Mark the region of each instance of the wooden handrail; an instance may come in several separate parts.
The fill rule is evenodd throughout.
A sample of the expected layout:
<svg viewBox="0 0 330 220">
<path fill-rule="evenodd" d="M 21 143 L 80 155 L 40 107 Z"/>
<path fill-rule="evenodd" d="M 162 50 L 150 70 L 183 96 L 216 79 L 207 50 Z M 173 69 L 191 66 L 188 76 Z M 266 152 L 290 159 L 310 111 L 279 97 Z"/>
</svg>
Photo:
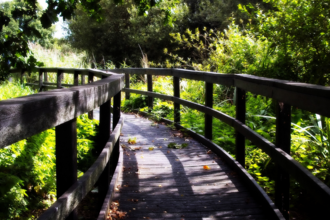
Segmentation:
<svg viewBox="0 0 330 220">
<path fill-rule="evenodd" d="M 48 129 L 55 127 L 56 143 L 56 177 L 57 197 L 58 199 L 39 219 L 65 219 L 68 217 L 75 220 L 77 216 L 75 210 L 79 203 L 94 186 L 98 182 L 100 207 L 108 189 L 110 181 L 110 156 L 119 151 L 119 143 L 120 133 L 123 121 L 120 117 L 120 107 L 121 91 L 124 85 L 124 75 L 110 74 L 104 71 L 75 69 L 55 68 L 39 68 L 39 81 L 38 85 L 40 89 L 49 85 L 56 85 L 58 89 L 18 98 L 0 101 L 0 149 L 23 139 Z M 95 148 L 98 155 L 98 158 L 85 174 L 77 181 L 77 145 L 76 118 L 80 115 L 91 111 L 100 106 L 100 116 L 103 120 L 100 124 L 100 138 L 99 144 Z M 63 85 L 61 83 L 64 73 L 74 73 L 74 86 L 68 89 L 61 89 Z M 110 137 L 110 99 L 115 96 L 114 108 L 115 110 L 113 128 L 115 128 Z M 57 72 L 57 84 L 53 83 L 43 82 L 43 74 L 48 72 Z M 86 72 L 89 73 L 89 84 L 78 86 L 78 75 L 84 76 Z M 103 79 L 92 83 L 95 75 L 99 76 Z"/>
<path fill-rule="evenodd" d="M 275 202 L 277 206 L 282 212 L 285 217 L 288 218 L 289 200 L 289 175 L 293 176 L 309 189 L 328 206 L 330 205 L 330 188 L 321 181 L 299 163 L 290 156 L 290 142 L 291 106 L 292 106 L 330 117 L 330 88 L 328 87 L 275 79 L 254 76 L 243 74 L 224 74 L 177 69 L 165 69 L 149 68 L 145 69 L 138 68 L 132 69 L 116 69 L 110 71 L 117 73 L 125 73 L 126 87 L 124 90 L 129 98 L 129 92 L 144 95 L 149 97 L 158 98 L 174 102 L 174 121 L 180 124 L 180 116 L 179 111 L 181 104 L 205 113 L 205 137 L 212 140 L 212 117 L 217 118 L 234 128 L 236 132 L 236 159 L 244 168 L 245 164 L 245 138 L 247 138 L 271 157 L 278 167 L 277 172 L 275 192 Z M 276 145 L 270 142 L 245 125 L 245 97 L 247 91 L 260 95 L 272 98 L 280 104 L 277 107 L 277 122 Z M 148 80 L 148 91 L 142 91 L 129 89 L 129 74 L 147 74 L 149 79 L 153 75 L 173 76 L 174 96 L 168 96 L 152 92 L 152 86 Z M 213 94 L 209 91 L 213 83 L 228 86 L 232 86 L 236 87 L 236 119 L 216 110 L 212 109 Z M 180 99 L 180 78 L 203 81 L 206 83 L 206 106 Z"/>
</svg>

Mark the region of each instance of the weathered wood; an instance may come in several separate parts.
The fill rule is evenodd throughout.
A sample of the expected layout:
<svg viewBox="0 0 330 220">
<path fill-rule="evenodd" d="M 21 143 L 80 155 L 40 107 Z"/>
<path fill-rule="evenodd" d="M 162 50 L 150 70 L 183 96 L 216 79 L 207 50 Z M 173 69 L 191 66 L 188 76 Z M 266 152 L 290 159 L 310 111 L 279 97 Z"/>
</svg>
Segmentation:
<svg viewBox="0 0 330 220">
<path fill-rule="evenodd" d="M 21 84 L 24 84 L 24 75 L 26 70 L 24 69 L 23 68 L 20 72 L 20 80 Z"/>
<path fill-rule="evenodd" d="M 63 73 L 65 73 L 61 70 L 58 70 L 57 73 L 57 88 L 62 88 L 61 82 L 62 84 L 61 80 L 62 82 Z"/>
<path fill-rule="evenodd" d="M 111 135 L 106 145 L 97 159 L 94 163 L 76 183 L 72 186 L 48 209 L 39 217 L 39 220 L 62 220 L 66 218 L 72 210 L 74 210 L 80 202 L 94 186 L 99 177 L 106 166 L 112 153 L 114 144 L 118 139 L 120 135 L 121 130 L 123 123 L 123 119 L 121 119 L 117 126 Z"/>
<path fill-rule="evenodd" d="M 44 73 L 44 82 L 48 82 L 48 74 L 45 70 Z"/>
<path fill-rule="evenodd" d="M 125 88 L 128 88 L 129 90 L 130 86 L 130 77 L 129 73 L 125 73 Z M 130 95 L 127 91 L 125 94 L 125 98 L 126 100 L 130 99 Z"/>
<path fill-rule="evenodd" d="M 205 106 L 210 107 L 208 108 L 213 108 L 213 83 L 211 83 L 205 82 Z M 212 140 L 212 116 L 207 114 L 205 114 L 205 132 L 204 136 L 209 139 Z"/>
<path fill-rule="evenodd" d="M 173 101 L 197 110 L 208 114 L 214 117 L 219 119 L 229 125 L 233 127 L 239 132 L 270 156 L 276 164 L 280 165 L 284 169 L 291 175 L 297 179 L 298 181 L 312 192 L 313 192 L 314 196 L 322 200 L 326 204 L 330 205 L 330 189 L 321 181 L 299 163 L 281 149 L 275 147 L 275 145 L 270 142 L 244 124 L 237 120 L 223 113 L 196 103 L 170 96 L 154 93 L 149 92 L 130 89 L 122 89 L 126 91 L 139 94 L 152 96 L 161 99 Z"/>
<path fill-rule="evenodd" d="M 94 74 L 91 72 L 89 72 L 88 75 L 88 82 L 89 84 L 93 82 L 94 80 Z M 91 112 L 88 112 L 88 117 L 89 119 L 93 119 L 94 118 L 93 115 L 93 111 L 89 111 Z"/>
<path fill-rule="evenodd" d="M 123 163 L 124 168 L 120 177 L 121 186 L 117 186 L 114 199 L 121 201 L 120 209 L 128 212 L 129 217 L 139 216 L 143 214 L 146 217 L 150 213 L 158 213 L 160 216 L 165 211 L 169 213 L 197 213 L 203 211 L 207 211 L 209 215 L 213 215 L 215 211 L 224 210 L 228 211 L 230 210 L 260 208 L 253 199 L 247 204 L 243 198 L 252 197 L 247 195 L 248 191 L 235 175 L 229 175 L 232 171 L 225 168 L 217 162 L 212 164 L 213 156 L 209 154 L 205 148 L 200 145 L 195 147 L 196 142 L 191 138 L 188 147 L 182 150 L 174 149 L 168 149 L 166 145 L 158 149 L 159 145 L 152 141 L 158 139 L 158 129 L 150 126 L 151 122 L 140 130 L 134 130 L 146 119 L 134 120 L 134 116 L 126 116 L 127 122 L 123 128 L 123 139 L 129 137 L 135 137 L 139 135 L 145 136 L 146 139 L 151 136 L 150 144 L 154 144 L 155 148 L 151 152 L 148 148 L 152 145 L 143 145 L 141 150 L 134 151 L 124 148 Z M 187 164 L 182 162 L 183 154 L 191 155 L 199 146 L 202 158 L 208 158 L 210 170 L 204 170 L 203 165 L 195 163 L 195 160 L 187 160 Z M 157 161 L 159 165 L 141 166 L 140 161 L 146 161 L 147 163 L 152 160 Z M 267 202 L 272 202 L 263 190 L 255 183 L 268 199 Z M 281 213 L 277 210 L 274 216 L 281 217 Z M 229 156 L 232 162 L 240 166 L 239 163 Z M 262 213 L 261 209 L 255 209 L 254 213 Z M 139 143 L 131 147 L 142 147 Z M 153 135 L 149 135 L 149 131 L 153 131 Z M 181 138 L 176 137 L 174 143 Z M 272 217 L 268 216 L 263 219 L 269 219 Z M 159 125 L 161 130 L 165 126 Z M 242 192 L 243 196 L 236 196 Z M 121 144 L 128 145 L 126 141 Z M 181 129 L 184 127 L 177 125 Z M 274 205 L 270 209 L 275 209 Z M 227 201 L 222 203 L 218 201 Z M 241 213 L 243 217 L 246 214 Z M 225 154 L 229 154 L 222 150 Z M 235 195 L 234 199 L 231 195 Z"/>
<path fill-rule="evenodd" d="M 77 135 L 76 124 L 77 126 L 76 118 L 68 121 L 55 127 L 56 141 L 56 183 L 57 199 L 59 199 L 70 187 L 76 183 L 77 179 Z M 65 219 L 69 220 L 73 220 L 77 219 L 77 214 L 76 210 L 73 210 L 70 215 Z"/>
<path fill-rule="evenodd" d="M 102 150 L 110 136 L 111 128 L 111 114 L 110 110 L 111 106 L 111 99 L 106 102 L 100 106 L 100 113 L 99 134 L 99 145 L 96 150 L 96 154 L 98 155 Z M 108 186 L 111 180 L 110 171 L 110 161 L 108 161 L 99 179 L 98 184 L 98 188 L 99 192 L 98 194 L 99 208 L 101 208 L 107 192 L 108 190 Z"/>
<path fill-rule="evenodd" d="M 240 121 L 241 123 L 245 124 L 246 106 L 246 95 L 245 91 L 237 87 L 236 88 L 236 120 Z M 235 143 L 236 151 L 236 159 L 244 168 L 245 166 L 245 137 L 240 132 L 236 130 L 236 139 Z"/>
<path fill-rule="evenodd" d="M 88 85 L 66 89 L 49 91 L 24 97 L 1 101 L 0 104 L 0 147 L 2 148 L 23 139 L 63 123 L 81 115 L 98 107 L 119 92 L 124 86 L 124 75 L 114 75 L 110 77 L 93 83 Z"/>
<path fill-rule="evenodd" d="M 173 86 L 174 92 L 173 90 L 174 97 L 176 97 L 180 98 L 180 78 L 178 77 L 173 77 Z M 176 123 L 180 123 L 180 104 L 174 102 L 174 122 Z"/>
<path fill-rule="evenodd" d="M 281 102 L 277 103 L 276 114 L 276 147 L 280 148 L 285 152 L 290 155 L 291 139 L 291 106 Z M 286 219 L 290 218 L 289 217 L 289 199 L 290 193 L 289 195 L 290 181 L 289 175 L 282 167 L 277 167 L 277 172 L 275 182 L 275 203 Z"/>
<path fill-rule="evenodd" d="M 74 74 L 74 86 L 78 86 L 79 84 L 79 71 L 75 71 Z"/>
<path fill-rule="evenodd" d="M 114 173 L 111 180 L 108 190 L 101 208 L 101 210 L 97 219 L 98 220 L 106 220 L 108 215 L 107 216 L 108 212 L 111 202 L 113 201 L 113 197 L 118 183 L 119 176 L 121 175 L 123 167 L 123 151 L 121 147 L 120 150 L 118 162 Z"/>
<path fill-rule="evenodd" d="M 84 85 L 85 83 L 85 75 L 83 74 L 81 74 L 81 85 Z"/>
<path fill-rule="evenodd" d="M 153 90 L 153 86 L 152 75 L 147 75 L 147 88 L 149 92 L 152 92 Z M 148 99 L 148 104 L 149 112 L 151 112 L 153 108 L 153 97 L 149 96 Z"/>
<path fill-rule="evenodd" d="M 120 110 L 121 104 L 121 92 L 119 92 L 114 96 L 113 111 L 113 129 L 117 124 L 121 114 Z"/>
</svg>

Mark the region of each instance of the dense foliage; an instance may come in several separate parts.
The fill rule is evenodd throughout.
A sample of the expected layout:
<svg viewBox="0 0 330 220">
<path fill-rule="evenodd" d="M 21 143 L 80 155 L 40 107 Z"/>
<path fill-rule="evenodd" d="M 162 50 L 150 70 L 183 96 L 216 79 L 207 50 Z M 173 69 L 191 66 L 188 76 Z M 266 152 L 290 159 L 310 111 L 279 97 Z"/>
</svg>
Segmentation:
<svg viewBox="0 0 330 220">
<path fill-rule="evenodd" d="M 24 219 L 35 219 L 41 213 L 43 209 L 51 205 L 56 199 L 56 173 L 55 164 L 56 160 L 55 155 L 55 129 L 50 129 L 40 133 L 6 147 L 0 150 L 0 219 L 7 219 L 17 218 Z M 83 115 L 77 118 L 77 152 L 78 176 L 81 176 L 91 165 L 95 159 L 92 153 L 98 125 L 98 121 L 88 119 L 87 115 Z M 2 100 L 31 94 L 36 92 L 29 87 L 17 83 L 3 82 L 0 86 L 0 100 Z"/>
<path fill-rule="evenodd" d="M 116 5 L 113 1 L 102 0 L 101 3 L 104 20 L 100 23 L 89 17 L 82 7 L 78 7 L 75 18 L 69 21 L 69 41 L 73 47 L 80 49 L 85 50 L 96 65 L 102 68 L 106 68 L 107 63 L 113 62 L 118 68 L 124 62 L 132 66 L 140 66 L 141 52 L 148 54 L 149 58 L 160 61 L 164 55 L 161 52 L 164 47 L 170 44 L 170 40 L 169 33 L 179 31 L 183 28 L 184 17 L 187 12 L 187 7 L 183 4 L 178 4 L 174 7 L 175 0 L 165 1 L 159 4 L 159 7 L 150 9 L 147 16 L 139 16 L 139 8 L 131 1 L 125 1 L 120 5 Z M 173 20 L 171 24 L 163 25 L 167 15 L 165 8 L 172 7 L 173 14 L 171 18 Z"/>
</svg>

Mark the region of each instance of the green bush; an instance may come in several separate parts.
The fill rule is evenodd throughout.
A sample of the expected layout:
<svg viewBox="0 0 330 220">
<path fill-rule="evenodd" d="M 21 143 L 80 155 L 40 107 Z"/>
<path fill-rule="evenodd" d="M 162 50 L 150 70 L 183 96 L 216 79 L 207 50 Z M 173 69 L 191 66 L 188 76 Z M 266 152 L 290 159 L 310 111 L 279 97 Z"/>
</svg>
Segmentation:
<svg viewBox="0 0 330 220">
<path fill-rule="evenodd" d="M 55 139 L 55 129 L 53 128 L 27 138 L 4 148 L 0 149 L 0 219 L 11 219 L 15 218 L 24 219 L 33 219 L 37 218 L 38 212 L 50 206 L 56 199 L 56 176 Z M 95 159 L 93 152 L 93 146 L 96 142 L 98 124 L 98 120 L 89 120 L 86 114 L 77 117 L 77 152 L 78 176 L 81 176 L 91 165 Z M 3 82 L 0 86 L 0 100 L 31 94 L 35 92 L 28 87 L 23 86 L 18 83 Z"/>
</svg>

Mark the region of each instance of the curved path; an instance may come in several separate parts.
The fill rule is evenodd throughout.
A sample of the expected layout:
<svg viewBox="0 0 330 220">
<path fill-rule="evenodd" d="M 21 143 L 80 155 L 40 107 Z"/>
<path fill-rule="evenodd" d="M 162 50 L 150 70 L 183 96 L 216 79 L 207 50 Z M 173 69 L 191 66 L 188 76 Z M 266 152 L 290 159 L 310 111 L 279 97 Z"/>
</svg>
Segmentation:
<svg viewBox="0 0 330 220">
<path fill-rule="evenodd" d="M 126 219 L 204 219 L 269 219 L 264 212 L 260 203 L 256 201 L 234 172 L 215 155 L 201 144 L 191 138 L 183 137 L 181 132 L 172 130 L 161 124 L 156 125 L 150 120 L 131 114 L 124 114 L 125 121 L 122 132 L 121 143 L 123 155 L 123 169 L 119 177 L 113 201 L 119 200 L 119 209 L 127 213 Z M 188 147 L 181 149 L 169 149 L 168 145 L 171 141 L 179 144 L 187 143 Z M 136 138 L 137 143 L 133 145 L 128 143 L 128 138 Z M 210 169 L 203 169 L 206 165 Z"/>
</svg>

